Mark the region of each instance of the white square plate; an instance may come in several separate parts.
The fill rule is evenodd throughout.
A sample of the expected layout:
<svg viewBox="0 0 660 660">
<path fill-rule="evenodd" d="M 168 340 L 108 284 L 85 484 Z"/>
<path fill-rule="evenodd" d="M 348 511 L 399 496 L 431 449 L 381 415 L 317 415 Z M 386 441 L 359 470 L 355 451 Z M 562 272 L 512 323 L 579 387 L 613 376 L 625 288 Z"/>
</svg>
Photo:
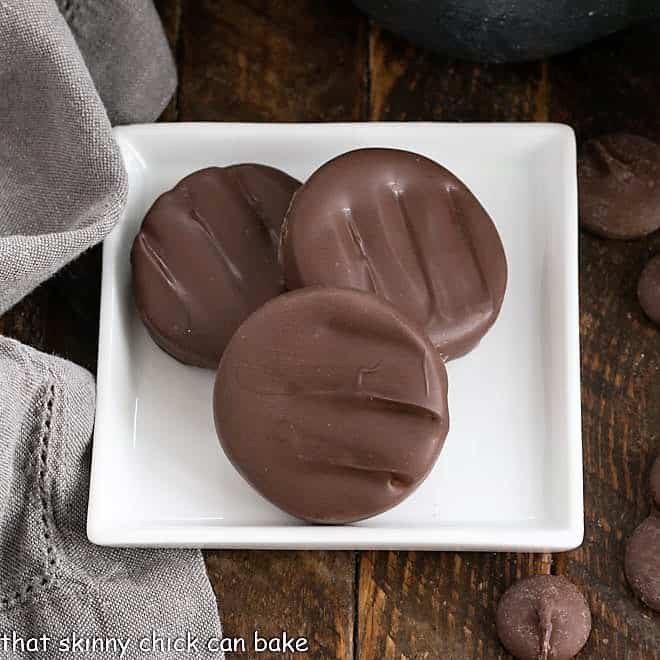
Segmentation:
<svg viewBox="0 0 660 660">
<path fill-rule="evenodd" d="M 89 539 L 98 544 L 243 548 L 371 548 L 551 551 L 570 549 L 582 543 L 583 529 L 577 270 L 577 197 L 575 139 L 570 127 L 551 124 L 444 124 L 440 123 L 378 124 L 201 124 L 128 126 L 115 130 L 128 172 L 130 192 L 124 218 L 107 239 L 104 246 L 97 412 L 88 521 Z M 311 526 L 295 520 L 269 504 L 246 484 L 226 459 L 215 436 L 211 406 L 213 372 L 181 365 L 154 345 L 134 310 L 130 287 L 129 249 L 145 212 L 157 196 L 187 174 L 204 166 L 249 162 L 269 163 L 303 180 L 317 167 L 338 153 L 365 146 L 398 147 L 422 153 L 448 167 L 467 183 L 493 217 L 506 248 L 510 282 L 498 322 L 471 354 L 448 365 L 451 429 L 443 452 L 428 478 L 411 497 L 390 511 L 360 523 L 344 526 Z"/>
</svg>

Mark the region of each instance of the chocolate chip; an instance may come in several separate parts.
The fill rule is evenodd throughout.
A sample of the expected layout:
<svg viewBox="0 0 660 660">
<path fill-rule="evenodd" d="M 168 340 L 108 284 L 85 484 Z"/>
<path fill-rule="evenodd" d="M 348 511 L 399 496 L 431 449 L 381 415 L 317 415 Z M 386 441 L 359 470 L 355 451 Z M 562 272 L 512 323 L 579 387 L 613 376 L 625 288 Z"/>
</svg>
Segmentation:
<svg viewBox="0 0 660 660">
<path fill-rule="evenodd" d="M 628 541 L 625 558 L 625 572 L 629 585 L 638 597 L 653 610 L 660 611 L 660 514 L 654 513 L 637 527 Z"/>
<path fill-rule="evenodd" d="M 660 146 L 650 140 L 634 135 L 620 133 L 607 135 L 587 142 L 582 149 L 578 162 L 580 223 L 587 230 L 605 238 L 630 239 L 644 236 L 660 228 Z"/>
<path fill-rule="evenodd" d="M 660 254 L 652 258 L 646 265 L 639 279 L 637 292 L 639 301 L 642 308 L 648 318 L 658 325 L 660 325 Z"/>
<path fill-rule="evenodd" d="M 499 602 L 496 619 L 497 630 L 500 640 L 509 652 L 517 658 L 524 660 L 568 660 L 576 655 L 586 643 L 591 630 L 591 614 L 586 599 L 573 583 L 561 576 L 551 575 L 537 575 L 520 580 L 508 589 Z"/>
</svg>

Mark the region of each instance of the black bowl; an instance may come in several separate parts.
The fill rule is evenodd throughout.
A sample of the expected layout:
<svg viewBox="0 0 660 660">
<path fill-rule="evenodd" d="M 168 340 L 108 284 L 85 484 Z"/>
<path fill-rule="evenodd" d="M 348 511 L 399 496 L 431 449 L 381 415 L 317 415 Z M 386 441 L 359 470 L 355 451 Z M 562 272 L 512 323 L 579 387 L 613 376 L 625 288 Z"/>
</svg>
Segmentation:
<svg viewBox="0 0 660 660">
<path fill-rule="evenodd" d="M 463 59 L 478 61 L 508 62 L 538 59 L 566 51 L 647 20 L 660 17 L 660 0 L 354 0 L 355 4 L 387 28 L 406 37 L 416 44 Z"/>
</svg>

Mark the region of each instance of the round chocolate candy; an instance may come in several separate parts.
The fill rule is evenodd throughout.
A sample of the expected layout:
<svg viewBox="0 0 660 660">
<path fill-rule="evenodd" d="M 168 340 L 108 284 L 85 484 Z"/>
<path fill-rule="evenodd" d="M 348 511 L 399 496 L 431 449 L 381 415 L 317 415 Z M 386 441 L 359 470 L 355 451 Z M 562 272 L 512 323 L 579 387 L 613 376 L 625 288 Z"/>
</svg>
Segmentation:
<svg viewBox="0 0 660 660">
<path fill-rule="evenodd" d="M 660 254 L 652 258 L 646 265 L 641 274 L 638 284 L 637 294 L 640 305 L 645 313 L 651 321 L 660 326 Z"/>
<path fill-rule="evenodd" d="M 568 660 L 576 655 L 586 643 L 591 630 L 591 614 L 587 601 L 575 585 L 560 575 L 536 575 L 518 581 L 506 591 L 499 602 L 496 617 L 497 632 L 502 643 L 511 654 L 521 660 Z"/>
<path fill-rule="evenodd" d="M 288 513 L 308 521 L 322 523 L 348 523 L 381 513 L 403 500 L 422 482 L 436 461 L 448 431 L 447 378 L 443 362 L 423 332 L 389 304 L 372 295 L 349 289 L 311 287 L 280 296 L 253 313 L 235 333 L 220 363 L 214 391 L 215 426 L 225 454 L 241 474 L 260 494 Z"/>
<path fill-rule="evenodd" d="M 629 585 L 635 593 L 647 606 L 656 611 L 660 611 L 660 513 L 655 512 L 637 527 L 628 541 L 625 556 L 625 572 Z"/>
<path fill-rule="evenodd" d="M 448 170 L 421 155 L 393 149 L 373 148 L 349 152 L 330 161 L 317 170 L 295 195 L 283 225 L 280 255 L 288 288 L 317 285 L 348 287 L 372 292 L 385 299 L 423 328 L 445 359 L 457 357 L 471 350 L 496 320 L 503 300 L 507 277 L 506 258 L 499 235 L 490 217 L 467 187 Z"/>
<path fill-rule="evenodd" d="M 222 353 L 232 334 L 249 314 L 283 289 L 282 277 L 271 237 L 279 227 L 298 182 L 284 173 L 265 166 L 246 164 L 228 168 L 212 167 L 191 174 L 157 199 L 147 214 L 133 244 L 131 255 L 134 299 L 141 318 L 157 344 L 181 362 L 201 367 L 216 368 Z"/>
<path fill-rule="evenodd" d="M 651 490 L 652 495 L 657 506 L 660 507 L 660 455 L 658 455 L 655 460 L 651 470 L 650 480 Z"/>
<path fill-rule="evenodd" d="M 587 142 L 582 149 L 578 162 L 579 202 L 580 223 L 587 230 L 602 237 L 618 239 L 632 239 L 644 236 L 660 228 L 660 145 L 638 136 L 621 133 L 607 135 Z"/>
</svg>

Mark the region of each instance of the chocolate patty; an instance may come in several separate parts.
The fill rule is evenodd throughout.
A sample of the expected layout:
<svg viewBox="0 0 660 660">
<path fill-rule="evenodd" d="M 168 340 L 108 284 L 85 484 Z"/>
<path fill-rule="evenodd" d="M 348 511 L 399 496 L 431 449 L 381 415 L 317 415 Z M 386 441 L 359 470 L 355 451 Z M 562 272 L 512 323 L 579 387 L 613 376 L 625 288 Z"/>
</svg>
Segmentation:
<svg viewBox="0 0 660 660">
<path fill-rule="evenodd" d="M 263 166 L 248 164 L 227 168 L 211 167 L 191 174 L 157 199 L 147 214 L 133 245 L 131 256 L 134 297 L 140 317 L 158 345 L 180 361 L 196 366 L 216 368 L 224 349 L 233 333 L 247 316 L 262 304 L 282 291 L 282 277 L 273 246 L 277 232 L 298 182 L 282 172 Z"/>
<path fill-rule="evenodd" d="M 638 597 L 653 610 L 660 611 L 660 513 L 656 512 L 650 516 L 635 529 L 627 544 L 625 558 L 625 572 L 629 585 Z"/>
<path fill-rule="evenodd" d="M 584 228 L 599 236 L 617 239 L 634 239 L 648 234 L 660 228 L 660 146 L 642 137 L 622 133 L 607 135 L 587 142 L 582 149 L 578 161 L 579 200 L 580 222 Z"/>
<path fill-rule="evenodd" d="M 645 313 L 651 321 L 660 326 L 660 254 L 654 257 L 647 263 L 642 272 L 639 279 L 637 292 L 640 305 Z"/>
<path fill-rule="evenodd" d="M 447 382 L 445 367 L 426 336 L 389 304 L 371 295 L 353 290 L 317 287 L 304 289 L 278 297 L 252 314 L 235 333 L 221 361 L 214 390 L 215 424 L 222 447 L 233 465 L 258 492 L 288 513 L 308 521 L 324 523 L 347 523 L 378 514 L 399 503 L 421 483 L 436 461 L 448 431 Z"/>
<path fill-rule="evenodd" d="M 655 460 L 651 470 L 650 478 L 650 482 L 651 492 L 655 502 L 658 507 L 660 507 L 660 455 L 658 455 Z"/>
<path fill-rule="evenodd" d="M 466 186 L 448 170 L 421 155 L 393 149 L 360 149 L 335 158 L 318 169 L 294 196 L 282 233 L 281 255 L 287 287 L 292 288 L 316 285 L 348 287 L 372 292 L 387 300 L 426 330 L 434 344 L 447 359 L 460 356 L 475 346 L 497 318 L 505 292 L 507 273 L 505 254 L 497 231 L 489 216 Z"/>
<path fill-rule="evenodd" d="M 591 613 L 585 598 L 575 585 L 560 575 L 537 575 L 520 580 L 506 591 L 499 602 L 496 617 L 497 632 L 502 643 L 511 654 L 521 660 L 568 660 L 576 655 L 586 643 L 591 630 Z"/>
</svg>

